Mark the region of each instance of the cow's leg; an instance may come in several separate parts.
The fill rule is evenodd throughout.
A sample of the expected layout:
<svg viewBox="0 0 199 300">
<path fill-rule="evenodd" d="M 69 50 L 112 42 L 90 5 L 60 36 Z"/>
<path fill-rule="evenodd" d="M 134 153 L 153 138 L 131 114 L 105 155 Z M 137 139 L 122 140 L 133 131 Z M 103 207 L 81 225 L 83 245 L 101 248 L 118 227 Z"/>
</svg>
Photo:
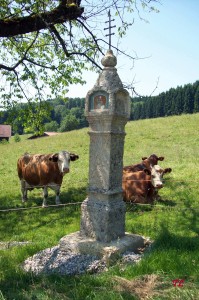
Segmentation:
<svg viewBox="0 0 199 300">
<path fill-rule="evenodd" d="M 59 185 L 53 184 L 48 186 L 50 187 L 50 188 L 55 191 L 56 197 L 55 201 L 56 205 L 59 205 L 60 203 L 60 190 L 61 186 Z"/>
<path fill-rule="evenodd" d="M 58 205 L 60 204 L 60 186 L 57 186 L 53 189 L 55 190 L 56 197 L 55 201 L 57 206 Z"/>
<path fill-rule="evenodd" d="M 51 189 L 55 191 L 56 197 L 55 201 L 56 205 L 59 205 L 60 203 L 60 190 L 61 186 L 53 184 L 53 185 L 50 186 Z"/>
<path fill-rule="evenodd" d="M 56 201 L 55 199 L 56 205 L 58 205 L 60 204 L 60 187 L 58 187 L 58 189 L 56 191 Z"/>
<path fill-rule="evenodd" d="M 43 202 L 42 207 L 46 207 L 47 205 L 48 192 L 48 188 L 45 186 L 43 189 Z"/>
<path fill-rule="evenodd" d="M 26 202 L 28 200 L 27 196 L 27 192 L 26 183 L 22 178 L 21 180 L 21 190 L 22 198 L 22 202 Z"/>
</svg>

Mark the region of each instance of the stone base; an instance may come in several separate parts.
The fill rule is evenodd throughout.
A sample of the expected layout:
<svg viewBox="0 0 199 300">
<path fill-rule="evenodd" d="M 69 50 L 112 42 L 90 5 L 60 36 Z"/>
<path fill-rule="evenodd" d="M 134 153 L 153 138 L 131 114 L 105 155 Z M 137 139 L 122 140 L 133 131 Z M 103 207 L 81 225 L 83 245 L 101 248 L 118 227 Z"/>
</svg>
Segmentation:
<svg viewBox="0 0 199 300">
<path fill-rule="evenodd" d="M 127 251 L 136 252 L 139 248 L 143 248 L 145 243 L 145 239 L 141 236 L 135 234 L 131 234 L 127 233 L 122 237 L 108 243 L 96 241 L 97 240 L 81 236 L 80 232 L 76 232 L 65 236 L 61 239 L 59 244 L 60 250 L 68 252 L 83 254 L 96 255 L 106 260 L 107 263 L 110 264 L 117 260 L 120 256 L 122 254 Z"/>
<path fill-rule="evenodd" d="M 126 207 L 124 202 L 122 199 L 122 192 L 118 193 L 108 194 L 102 193 L 89 193 L 89 197 L 85 200 L 83 202 L 81 206 L 81 221 L 80 232 L 81 236 L 82 236 L 103 242 L 108 243 L 116 239 L 124 236 L 125 232 L 125 213 Z"/>
</svg>

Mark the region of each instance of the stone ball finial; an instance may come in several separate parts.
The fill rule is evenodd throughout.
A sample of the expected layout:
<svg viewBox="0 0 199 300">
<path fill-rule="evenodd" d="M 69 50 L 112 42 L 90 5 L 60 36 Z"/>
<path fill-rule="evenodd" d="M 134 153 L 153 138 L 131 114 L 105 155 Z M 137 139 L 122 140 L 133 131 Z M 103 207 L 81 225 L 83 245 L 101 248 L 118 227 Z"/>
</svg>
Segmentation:
<svg viewBox="0 0 199 300">
<path fill-rule="evenodd" d="M 108 50 L 106 54 L 102 59 L 101 62 L 104 67 L 115 67 L 117 63 L 117 59 L 114 55 L 112 50 Z"/>
</svg>

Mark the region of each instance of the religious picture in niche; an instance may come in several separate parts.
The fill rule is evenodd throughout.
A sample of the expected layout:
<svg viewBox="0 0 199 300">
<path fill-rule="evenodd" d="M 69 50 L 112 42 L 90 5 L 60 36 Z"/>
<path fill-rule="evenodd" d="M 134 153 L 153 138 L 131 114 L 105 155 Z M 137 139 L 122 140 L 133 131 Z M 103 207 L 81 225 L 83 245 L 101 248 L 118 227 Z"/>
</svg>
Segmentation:
<svg viewBox="0 0 199 300">
<path fill-rule="evenodd" d="M 106 107 L 106 97 L 103 95 L 98 95 L 94 97 L 94 109 L 105 109 Z"/>
</svg>

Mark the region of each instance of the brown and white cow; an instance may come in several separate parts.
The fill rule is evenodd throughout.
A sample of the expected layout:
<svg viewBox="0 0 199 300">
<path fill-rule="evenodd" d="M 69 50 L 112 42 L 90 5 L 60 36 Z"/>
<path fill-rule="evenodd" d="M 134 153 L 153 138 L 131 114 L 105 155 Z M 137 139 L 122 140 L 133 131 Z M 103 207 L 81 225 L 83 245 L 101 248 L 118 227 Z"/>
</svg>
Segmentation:
<svg viewBox="0 0 199 300">
<path fill-rule="evenodd" d="M 60 204 L 60 197 L 59 199 L 61 185 L 62 185 L 63 176 L 70 171 L 70 161 L 76 161 L 79 157 L 78 155 L 71 153 L 67 151 L 60 151 L 59 153 L 49 154 L 35 154 L 31 155 L 26 153 L 22 157 L 18 159 L 17 165 L 18 175 L 21 182 L 21 186 L 22 200 L 23 202 L 27 201 L 27 191 L 36 188 L 43 188 L 43 207 L 47 206 L 48 188 L 54 189 L 56 195 L 56 204 Z"/>
<path fill-rule="evenodd" d="M 135 172 L 147 169 L 150 169 L 150 167 L 154 167 L 153 166 L 158 164 L 158 161 L 163 161 L 164 159 L 165 158 L 161 156 L 159 157 L 155 154 L 150 155 L 147 159 L 147 157 L 143 157 L 142 160 L 142 162 L 137 164 L 127 166 L 126 165 L 123 169 L 127 171 L 130 171 Z"/>
<path fill-rule="evenodd" d="M 134 172 L 127 170 L 123 169 L 123 179 L 122 183 L 123 193 L 123 197 L 124 201 L 128 202 L 141 203 L 153 203 L 157 196 L 157 191 L 163 187 L 163 175 L 172 171 L 171 168 L 162 169 L 159 165 L 155 165 L 152 167 L 149 168 L 151 169 L 145 168 L 146 169 L 140 171 Z"/>
</svg>

